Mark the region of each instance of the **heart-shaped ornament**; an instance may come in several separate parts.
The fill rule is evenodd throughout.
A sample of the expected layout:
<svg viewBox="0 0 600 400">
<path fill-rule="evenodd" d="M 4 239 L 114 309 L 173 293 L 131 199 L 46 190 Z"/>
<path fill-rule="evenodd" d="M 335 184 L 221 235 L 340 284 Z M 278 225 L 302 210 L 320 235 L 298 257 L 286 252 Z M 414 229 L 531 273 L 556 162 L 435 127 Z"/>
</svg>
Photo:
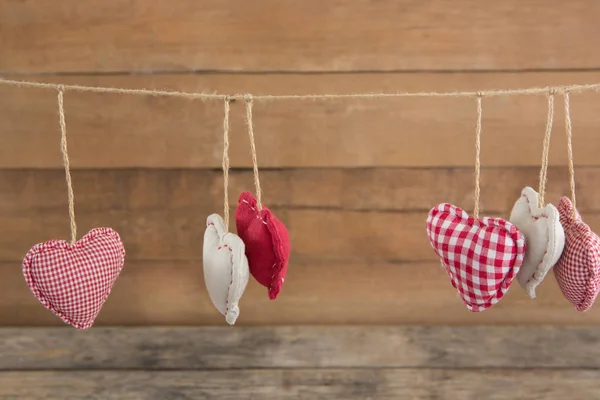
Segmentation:
<svg viewBox="0 0 600 400">
<path fill-rule="evenodd" d="M 236 212 L 236 225 L 238 233 L 246 247 L 246 254 L 249 264 L 250 272 L 260 284 L 268 288 L 268 295 L 271 300 L 275 299 L 280 291 L 285 279 L 291 248 L 289 234 L 284 224 L 265 206 L 259 212 L 255 198 L 250 192 L 245 192 L 240 195 Z"/>
<path fill-rule="evenodd" d="M 123 244 L 117 232 L 109 228 L 94 228 L 73 245 L 63 240 L 54 240 L 34 245 L 25 256 L 22 267 L 25 280 L 33 294 L 42 304 L 65 322 L 79 329 L 86 329 L 92 326 L 110 292 L 124 265 L 125 251 Z"/>
<path fill-rule="evenodd" d="M 203 251 L 203 266 L 205 282 L 210 299 L 219 312 L 225 316 L 228 324 L 233 325 L 239 315 L 239 302 L 249 281 L 249 272 L 248 261 L 245 254 L 245 246 L 243 241 L 236 235 L 227 231 L 222 217 L 217 214 L 212 214 L 207 219 L 207 225 L 204 236 Z"/>
<path fill-rule="evenodd" d="M 525 237 L 527 248 L 524 261 L 517 276 L 519 283 L 526 291 L 528 295 L 532 299 L 536 297 L 535 289 L 543 280 L 552 267 L 556 264 L 562 253 L 565 242 L 564 231 L 560 223 L 559 213 L 555 206 L 549 204 L 540 209 L 538 204 L 539 198 L 538 193 L 530 187 L 526 187 L 512 209 L 509 220 L 512 224 L 516 225 Z"/>
<path fill-rule="evenodd" d="M 563 252 L 554 269 L 556 279 L 563 294 L 575 307 L 579 311 L 585 311 L 591 308 L 597 297 L 600 290 L 600 239 L 582 219 L 567 196 L 560 199 L 557 209 L 560 215 L 560 219 L 565 235 L 565 244 Z"/>
<path fill-rule="evenodd" d="M 447 203 L 442 203 L 430 210 L 427 220 L 427 231 L 430 243 L 437 255 L 441 258 L 441 262 L 462 300 L 470 311 L 477 312 L 485 310 L 498 302 L 508 290 L 523 261 L 525 250 L 525 239 L 516 226 L 503 219 L 486 217 L 478 219 L 471 217 L 462 209 Z"/>
</svg>

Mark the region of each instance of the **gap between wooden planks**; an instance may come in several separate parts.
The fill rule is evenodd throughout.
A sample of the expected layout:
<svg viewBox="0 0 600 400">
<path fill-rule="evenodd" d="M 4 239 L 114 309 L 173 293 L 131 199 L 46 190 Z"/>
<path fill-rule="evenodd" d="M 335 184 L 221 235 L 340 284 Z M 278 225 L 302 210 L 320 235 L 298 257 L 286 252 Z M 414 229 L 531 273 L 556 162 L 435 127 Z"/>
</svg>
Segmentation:
<svg viewBox="0 0 600 400">
<path fill-rule="evenodd" d="M 351 0 L 286 2 L 268 0 L 216 2 L 206 0 L 152 1 L 105 0 L 100 7 L 94 0 L 63 0 L 59 5 L 55 3 L 3 2 L 0 6 L 0 36 L 3 40 L 0 56 L 0 73 L 50 73 L 192 71 L 349 71 L 490 70 L 575 69 L 597 68 L 600 63 L 592 38 L 600 35 L 600 29 L 595 18 L 600 11 L 600 5 L 594 0 L 571 2 L 534 0 L 512 0 L 483 4 L 477 0 L 465 0 L 449 3 L 443 0 L 423 2 L 408 0 L 355 1 Z"/>
<path fill-rule="evenodd" d="M 438 261 L 425 235 L 425 222 L 428 210 L 439 202 L 450 202 L 468 210 L 472 208 L 473 170 L 467 169 L 421 169 L 305 170 L 266 171 L 263 175 L 264 200 L 287 225 L 291 236 L 293 257 L 338 261 L 382 260 L 391 261 Z M 128 260 L 185 260 L 201 258 L 201 243 L 207 216 L 212 213 L 222 214 L 222 177 L 220 171 L 198 170 L 114 170 L 110 171 L 77 171 L 73 173 L 78 230 L 83 234 L 93 227 L 110 226 L 118 231 L 125 242 Z M 0 261 L 19 261 L 34 243 L 68 236 L 67 207 L 63 171 L 22 171 L 4 170 L 0 176 Z M 537 188 L 537 168 L 484 169 L 482 204 L 485 215 L 507 217 L 525 184 Z M 600 191 L 595 183 L 600 179 L 600 168 L 582 168 L 577 176 L 579 205 L 587 222 L 593 229 L 600 230 Z M 548 200 L 556 204 L 560 196 L 569 194 L 567 172 L 563 169 L 551 169 L 549 176 Z M 232 172 L 231 207 L 235 207 L 240 192 L 253 189 L 251 172 Z"/>
<path fill-rule="evenodd" d="M 472 166 L 474 162 L 475 101 L 471 99 L 403 99 L 313 101 L 282 101 L 256 104 L 253 112 L 259 165 L 264 168 L 299 167 L 417 167 Z M 193 101 L 181 99 L 66 92 L 65 101 L 71 168 L 217 168 L 221 166 L 223 109 L 220 101 Z M 180 89 L 224 93 L 331 93 L 442 90 L 478 90 L 598 82 L 600 72 L 547 73 L 367 74 L 308 75 L 272 74 L 263 75 L 243 74 L 45 77 L 28 76 L 23 79 L 106 86 Z M 0 135 L 6 140 L 0 151 L 0 168 L 57 168 L 61 166 L 55 92 L 48 90 L 1 87 L 0 92 Z M 547 111 L 544 95 L 483 99 L 482 166 L 539 166 Z M 584 93 L 571 96 L 575 161 L 577 165 L 600 166 L 595 150 L 599 143 L 597 128 L 600 124 L 600 108 L 597 93 Z M 233 105 L 231 117 L 231 144 L 230 155 L 232 167 L 251 167 L 248 139 L 243 120 L 243 106 Z M 561 106 L 559 97 L 555 118 L 554 138 L 550 151 L 550 165 L 566 165 L 566 150 Z"/>
</svg>

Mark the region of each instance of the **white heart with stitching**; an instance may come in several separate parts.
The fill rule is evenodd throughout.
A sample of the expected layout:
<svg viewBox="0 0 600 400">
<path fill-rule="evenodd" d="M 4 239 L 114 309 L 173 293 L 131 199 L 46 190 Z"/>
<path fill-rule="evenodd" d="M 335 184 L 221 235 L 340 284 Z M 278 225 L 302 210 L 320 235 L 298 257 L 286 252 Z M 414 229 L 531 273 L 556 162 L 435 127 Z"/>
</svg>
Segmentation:
<svg viewBox="0 0 600 400">
<path fill-rule="evenodd" d="M 207 225 L 204 236 L 203 253 L 203 266 L 205 282 L 210 299 L 219 312 L 225 316 L 228 324 L 233 325 L 239 315 L 239 302 L 249 281 L 249 268 L 243 241 L 235 234 L 226 231 L 223 219 L 217 214 L 212 214 L 207 219 Z"/>
<path fill-rule="evenodd" d="M 516 225 L 525 237 L 526 243 L 525 259 L 517 275 L 518 282 L 526 291 L 530 298 L 536 298 L 535 288 L 539 285 L 550 270 L 558 261 L 564 248 L 565 236 L 560 220 L 559 212 L 551 203 L 542 208 L 538 206 L 539 198 L 538 193 L 530 187 L 526 187 L 512 209 L 509 220 L 512 224 Z"/>
</svg>

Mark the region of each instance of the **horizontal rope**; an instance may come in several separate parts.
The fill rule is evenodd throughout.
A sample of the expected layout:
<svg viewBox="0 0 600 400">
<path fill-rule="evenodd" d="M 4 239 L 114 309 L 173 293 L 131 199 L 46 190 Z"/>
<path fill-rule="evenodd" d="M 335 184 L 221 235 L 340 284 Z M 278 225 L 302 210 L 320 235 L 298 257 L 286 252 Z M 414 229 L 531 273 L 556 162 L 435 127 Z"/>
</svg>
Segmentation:
<svg viewBox="0 0 600 400">
<path fill-rule="evenodd" d="M 412 92 L 378 93 L 330 94 L 286 95 L 252 95 L 253 100 L 258 101 L 287 100 L 313 100 L 346 99 L 370 99 L 404 97 L 485 97 L 519 95 L 573 93 L 588 91 L 600 91 L 600 83 L 592 84 L 541 87 L 521 89 L 495 90 L 443 92 Z M 244 100 L 248 94 L 238 94 L 232 95 L 208 93 L 199 93 L 179 91 L 141 89 L 133 89 L 110 87 L 101 87 L 32 82 L 0 79 L 0 84 L 22 87 L 41 88 L 69 91 L 107 93 L 137 95 L 182 97 L 191 99 Z"/>
</svg>

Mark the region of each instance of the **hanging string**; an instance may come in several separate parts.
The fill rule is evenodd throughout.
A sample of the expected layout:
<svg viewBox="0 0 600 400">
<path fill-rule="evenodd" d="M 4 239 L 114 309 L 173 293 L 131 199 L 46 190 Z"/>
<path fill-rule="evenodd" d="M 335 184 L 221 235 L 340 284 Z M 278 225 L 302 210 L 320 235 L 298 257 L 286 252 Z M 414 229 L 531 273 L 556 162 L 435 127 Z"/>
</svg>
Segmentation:
<svg viewBox="0 0 600 400">
<path fill-rule="evenodd" d="M 600 83 L 591 84 L 559 86 L 519 89 L 474 91 L 436 92 L 412 92 L 378 93 L 330 94 L 288 95 L 253 95 L 254 101 L 288 100 L 321 100 L 344 99 L 367 99 L 405 97 L 477 97 L 481 94 L 486 97 L 500 96 L 541 94 L 551 92 L 556 93 L 594 91 L 600 90 Z M 136 95 L 164 96 L 179 97 L 194 99 L 210 99 L 223 100 L 227 97 L 231 100 L 243 100 L 246 95 L 241 94 L 231 95 L 177 91 L 141 89 L 132 89 L 112 87 L 100 87 L 76 85 L 66 85 L 25 81 L 20 81 L 0 79 L 0 84 L 22 87 L 42 88 L 58 90 L 61 86 L 65 90 L 83 92 L 91 92 Z"/>
<path fill-rule="evenodd" d="M 223 131 L 223 148 L 222 167 L 223 171 L 224 191 L 224 222 L 226 231 L 230 230 L 229 229 L 229 207 L 228 192 L 229 170 L 229 159 L 228 155 L 229 145 L 229 123 L 230 105 L 231 99 L 227 97 L 224 100 L 224 108 Z"/>
<path fill-rule="evenodd" d="M 483 94 L 479 93 L 476 98 L 477 110 L 476 136 L 475 145 L 476 158 L 475 161 L 475 183 L 474 206 L 473 215 L 475 219 L 479 218 L 480 189 L 480 161 L 481 141 L 482 119 L 482 98 Z"/>
<path fill-rule="evenodd" d="M 74 195 L 72 185 L 67 147 L 66 126 L 64 108 L 64 87 L 58 87 L 58 105 L 59 121 L 61 132 L 61 149 L 65 171 L 68 195 L 68 204 L 70 221 L 71 239 L 71 244 L 75 244 L 77 235 L 77 233 L 74 209 Z"/>
<path fill-rule="evenodd" d="M 551 91 L 548 94 L 548 105 L 547 122 L 543 144 L 542 161 L 540 174 L 539 191 L 539 207 L 543 208 L 545 204 L 545 195 L 547 179 L 547 174 L 549 150 L 553 122 L 554 112 L 554 102 L 555 92 Z"/>
<path fill-rule="evenodd" d="M 572 145 L 572 125 L 570 113 L 570 97 L 568 92 L 565 92 L 563 96 L 564 100 L 564 106 L 565 122 L 567 141 L 568 164 L 570 177 L 570 182 L 571 198 L 573 206 L 573 214 L 576 215 L 576 205 L 575 182 L 575 177 L 573 156 Z"/>
<path fill-rule="evenodd" d="M 262 194 L 259 177 L 258 165 L 255 144 L 253 128 L 253 115 L 252 117 L 253 100 L 252 95 L 246 95 L 245 98 L 246 115 L 245 120 L 248 130 L 253 166 L 255 192 L 257 203 L 257 207 L 258 211 L 262 211 Z"/>
</svg>

